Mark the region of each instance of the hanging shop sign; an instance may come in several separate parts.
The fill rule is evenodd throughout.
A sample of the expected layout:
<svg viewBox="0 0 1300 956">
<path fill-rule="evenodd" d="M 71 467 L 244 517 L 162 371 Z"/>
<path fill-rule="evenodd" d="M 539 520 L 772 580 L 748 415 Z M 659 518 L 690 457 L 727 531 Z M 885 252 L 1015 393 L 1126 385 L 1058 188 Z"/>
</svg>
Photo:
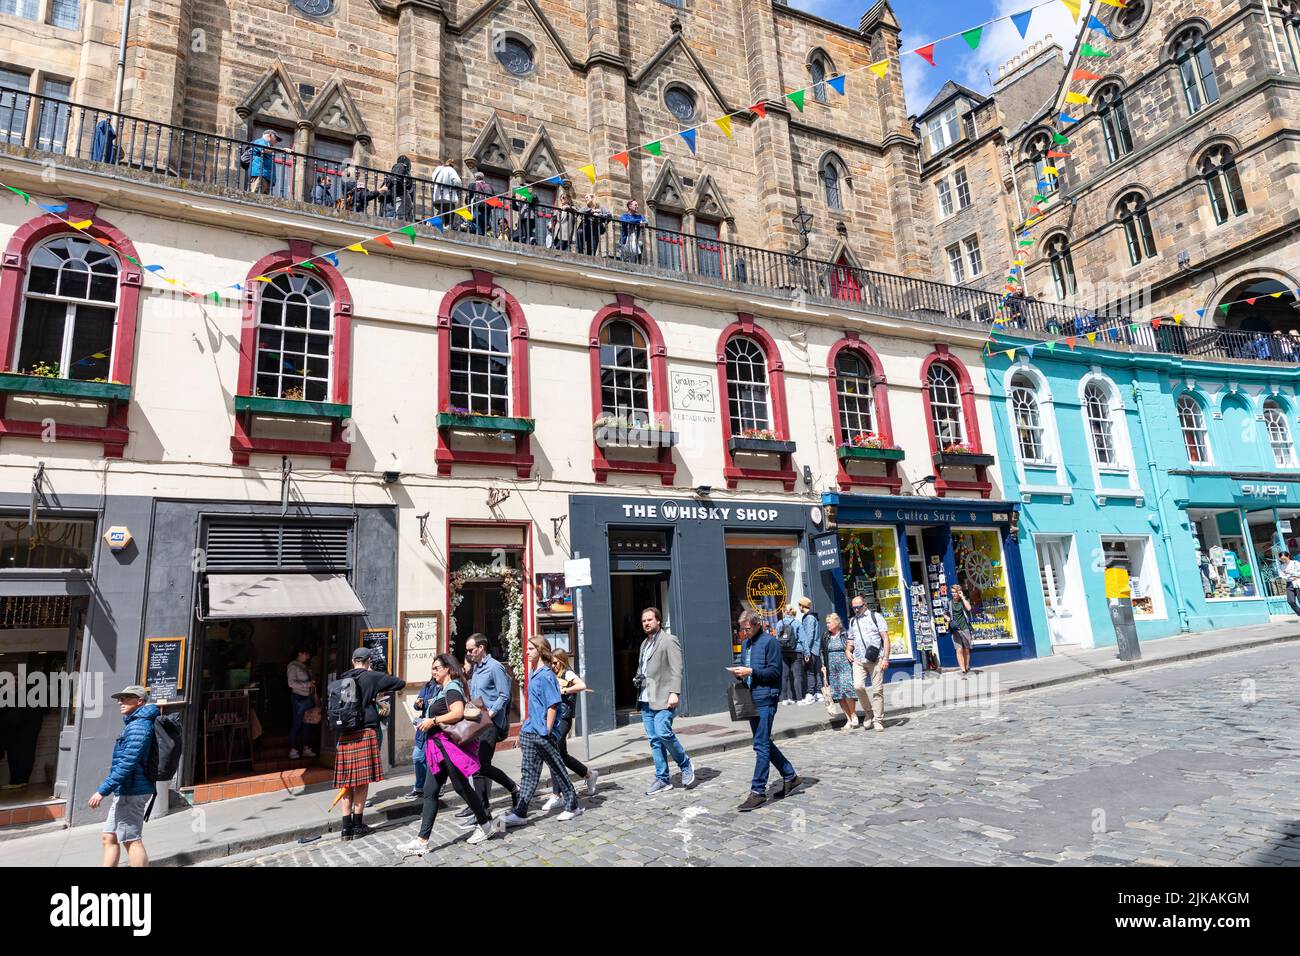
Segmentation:
<svg viewBox="0 0 1300 956">
<path fill-rule="evenodd" d="M 401 650 L 402 670 L 400 675 L 410 683 L 422 683 L 428 679 L 432 662 L 435 656 L 442 651 L 442 612 L 438 610 L 402 611 L 399 616 L 399 629 L 401 636 Z"/>
<path fill-rule="evenodd" d="M 817 536 L 813 540 L 817 571 L 833 571 L 841 568 L 840 555 L 839 536 L 837 532 L 833 532 Z"/>
</svg>

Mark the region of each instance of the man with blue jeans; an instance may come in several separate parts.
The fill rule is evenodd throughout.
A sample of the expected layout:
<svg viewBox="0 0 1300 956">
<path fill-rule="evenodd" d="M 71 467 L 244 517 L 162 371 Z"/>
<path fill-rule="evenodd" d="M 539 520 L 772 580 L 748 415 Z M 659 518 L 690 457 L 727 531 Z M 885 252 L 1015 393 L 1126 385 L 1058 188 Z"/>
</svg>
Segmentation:
<svg viewBox="0 0 1300 956">
<path fill-rule="evenodd" d="M 510 793 L 512 806 L 518 794 L 518 785 L 503 771 L 493 766 L 493 759 L 497 743 L 509 737 L 509 711 L 512 692 L 511 679 L 504 666 L 490 654 L 487 636 L 476 632 L 466 639 L 465 654 L 473 669 L 470 676 L 470 699 L 482 700 L 492 722 L 491 727 L 477 739 L 477 755 L 481 770 L 473 778 L 474 788 L 484 808 L 488 810 L 491 782 L 495 781 Z M 456 814 L 461 826 L 468 829 L 476 826 L 472 808 L 467 807 Z"/>
<path fill-rule="evenodd" d="M 415 778 L 413 789 L 406 795 L 410 798 L 422 799 L 427 775 L 426 745 L 427 734 L 419 729 L 427 715 L 427 708 L 430 701 L 437 696 L 440 686 L 432 676 L 419 692 L 413 706 L 416 713 L 414 746 L 412 756 Z"/>
<path fill-rule="evenodd" d="M 821 624 L 818 615 L 813 612 L 811 600 L 806 596 L 799 599 L 799 612 L 797 620 L 798 642 L 798 652 L 802 658 L 804 674 L 807 686 L 798 688 L 803 694 L 802 703 L 822 702 L 824 698 L 821 692 L 822 646 Z"/>
<path fill-rule="evenodd" d="M 793 766 L 772 741 L 772 729 L 778 706 L 781 682 L 781 651 L 774 638 L 764 632 L 757 614 L 748 610 L 741 613 L 738 622 L 739 631 L 743 639 L 741 654 L 742 666 L 727 668 L 733 675 L 743 680 L 750 689 L 759 716 L 750 719 L 756 762 L 750 793 L 738 809 L 741 813 L 751 811 L 766 802 L 766 791 L 770 766 L 775 766 L 784 781 L 780 797 L 786 797 L 793 793 L 801 782 Z"/>
<path fill-rule="evenodd" d="M 638 703 L 641 710 L 646 737 L 650 744 L 655 768 L 655 780 L 646 793 L 652 795 L 671 789 L 668 758 L 670 754 L 682 773 L 682 787 L 689 788 L 695 781 L 694 765 L 671 728 L 681 693 L 682 651 L 678 638 L 662 628 L 660 610 L 650 606 L 643 611 L 641 621 L 645 638 L 640 648 L 637 673 Z"/>
</svg>

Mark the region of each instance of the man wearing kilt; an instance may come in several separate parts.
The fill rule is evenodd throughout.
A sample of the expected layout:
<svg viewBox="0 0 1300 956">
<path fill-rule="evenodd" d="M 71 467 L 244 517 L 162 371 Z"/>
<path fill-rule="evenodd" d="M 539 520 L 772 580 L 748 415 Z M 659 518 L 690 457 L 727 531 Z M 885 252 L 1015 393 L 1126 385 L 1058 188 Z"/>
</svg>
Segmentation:
<svg viewBox="0 0 1300 956">
<path fill-rule="evenodd" d="M 342 840 L 350 840 L 374 832 L 362 820 L 369 785 L 384 780 L 378 741 L 379 713 L 374 701 L 379 695 L 404 688 L 404 679 L 372 670 L 370 648 L 359 647 L 352 654 L 353 669 L 340 675 L 338 679 L 351 678 L 356 680 L 365 723 L 363 729 L 340 734 L 336 746 L 334 786 L 344 790 L 341 800 L 343 817 Z"/>
</svg>

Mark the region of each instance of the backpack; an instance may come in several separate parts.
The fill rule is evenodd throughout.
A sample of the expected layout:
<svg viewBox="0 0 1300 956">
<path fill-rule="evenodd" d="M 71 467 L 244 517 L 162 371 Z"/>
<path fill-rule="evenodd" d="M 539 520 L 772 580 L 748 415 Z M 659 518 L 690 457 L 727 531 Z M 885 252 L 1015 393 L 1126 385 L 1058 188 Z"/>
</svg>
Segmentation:
<svg viewBox="0 0 1300 956">
<path fill-rule="evenodd" d="M 250 166 L 254 155 L 254 147 L 250 145 L 244 147 L 239 154 L 238 159 L 240 166 L 246 169 Z"/>
<path fill-rule="evenodd" d="M 797 648 L 797 636 L 794 622 L 788 622 L 783 619 L 777 626 L 777 640 L 779 645 L 783 651 L 793 654 Z"/>
<path fill-rule="evenodd" d="M 343 677 L 328 684 L 328 713 L 330 724 L 339 732 L 349 732 L 363 729 L 365 725 L 365 716 L 359 683 L 355 677 Z"/>
<path fill-rule="evenodd" d="M 153 745 L 144 766 L 144 773 L 147 780 L 154 783 L 171 781 L 176 775 L 180 766 L 183 742 L 183 725 L 179 714 L 163 714 L 153 720 Z"/>
</svg>

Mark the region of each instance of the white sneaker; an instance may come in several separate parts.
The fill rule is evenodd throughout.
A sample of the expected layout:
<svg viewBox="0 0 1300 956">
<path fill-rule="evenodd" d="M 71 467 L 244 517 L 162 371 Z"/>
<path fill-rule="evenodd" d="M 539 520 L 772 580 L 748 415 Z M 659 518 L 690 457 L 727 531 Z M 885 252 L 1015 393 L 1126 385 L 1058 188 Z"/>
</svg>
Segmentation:
<svg viewBox="0 0 1300 956">
<path fill-rule="evenodd" d="M 525 818 L 517 816 L 512 810 L 503 817 L 503 824 L 508 827 L 515 827 L 524 825 L 527 822 Z"/>
<path fill-rule="evenodd" d="M 812 694 L 805 694 L 802 703 L 812 703 L 814 699 Z"/>
<path fill-rule="evenodd" d="M 497 836 L 504 836 L 507 829 L 507 825 L 503 815 L 491 818 L 489 825 L 492 829 L 492 835 Z"/>
<path fill-rule="evenodd" d="M 780 705 L 783 706 L 790 705 L 794 701 L 787 699 L 780 701 Z"/>
<path fill-rule="evenodd" d="M 548 813 L 556 807 L 562 804 L 562 798 L 557 794 L 553 794 L 544 802 L 542 809 L 543 813 Z"/>
<path fill-rule="evenodd" d="M 693 786 L 695 782 L 695 772 L 692 764 L 686 769 L 682 771 L 681 778 L 681 784 L 683 788 L 689 788 Z"/>
<path fill-rule="evenodd" d="M 820 693 L 816 693 L 814 697 L 815 702 L 821 703 L 825 703 L 825 697 Z"/>
<path fill-rule="evenodd" d="M 406 843 L 402 844 L 397 848 L 404 856 L 415 855 L 423 855 L 429 851 L 430 841 L 421 841 L 416 837 Z"/>
<path fill-rule="evenodd" d="M 806 698 L 798 701 L 796 703 L 797 706 L 805 706 L 810 704 L 813 702 L 811 697 Z"/>
<path fill-rule="evenodd" d="M 300 758 L 300 752 L 296 749 L 291 749 L 289 752 L 289 759 L 295 760 Z"/>
<path fill-rule="evenodd" d="M 308 747 L 303 750 L 304 756 L 308 758 L 313 758 L 317 756 L 317 753 L 309 747 Z"/>
<path fill-rule="evenodd" d="M 567 810 L 561 813 L 557 818 L 560 821 L 567 822 L 575 818 L 583 813 L 583 809 L 579 806 L 572 810 Z"/>
<path fill-rule="evenodd" d="M 470 845 L 477 845 L 490 839 L 495 830 L 490 823 L 486 829 L 484 826 L 477 826 L 471 834 L 466 843 Z"/>
<path fill-rule="evenodd" d="M 594 769 L 590 769 L 585 779 L 586 787 L 586 795 L 589 797 L 595 796 L 597 791 L 597 781 L 600 773 Z"/>
</svg>

